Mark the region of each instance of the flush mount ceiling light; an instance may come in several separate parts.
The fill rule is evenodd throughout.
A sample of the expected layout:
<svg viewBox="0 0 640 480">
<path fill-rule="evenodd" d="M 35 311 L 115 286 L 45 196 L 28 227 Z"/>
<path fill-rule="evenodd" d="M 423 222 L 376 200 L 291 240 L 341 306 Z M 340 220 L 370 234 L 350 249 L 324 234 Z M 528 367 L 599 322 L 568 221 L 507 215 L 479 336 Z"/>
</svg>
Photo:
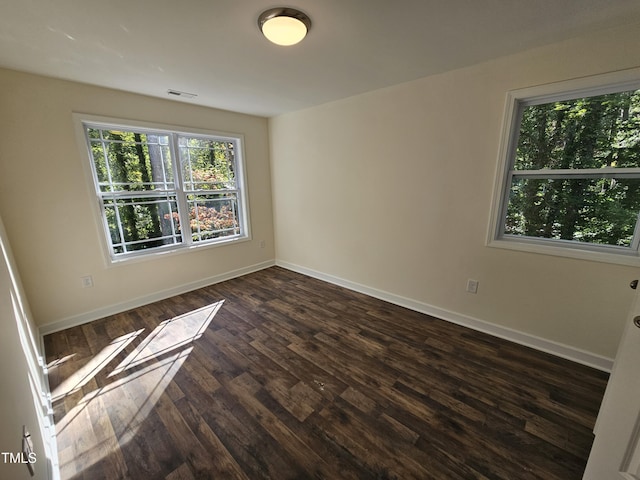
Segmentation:
<svg viewBox="0 0 640 480">
<path fill-rule="evenodd" d="M 287 46 L 297 44 L 305 37 L 311 26 L 311 21 L 309 17 L 301 11 L 292 8 L 280 7 L 270 9 L 262 13 L 258 19 L 258 25 L 264 36 L 270 41 L 278 45 Z"/>
</svg>

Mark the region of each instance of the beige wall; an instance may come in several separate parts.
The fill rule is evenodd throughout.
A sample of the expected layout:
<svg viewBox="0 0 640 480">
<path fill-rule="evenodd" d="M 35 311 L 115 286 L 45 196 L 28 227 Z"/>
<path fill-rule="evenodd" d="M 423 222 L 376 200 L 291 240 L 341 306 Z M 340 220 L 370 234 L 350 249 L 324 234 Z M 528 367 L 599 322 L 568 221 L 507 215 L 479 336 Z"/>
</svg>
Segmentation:
<svg viewBox="0 0 640 480">
<path fill-rule="evenodd" d="M 609 358 L 613 357 L 632 297 L 628 282 L 639 274 L 636 268 L 490 248 L 486 242 L 506 93 L 513 89 L 628 68 L 640 65 L 640 39 L 637 26 L 611 30 L 582 38 L 270 119 L 270 134 L 277 260 L 336 277 Z M 465 293 L 467 278 L 480 280 L 478 295 Z"/>
<path fill-rule="evenodd" d="M 21 451 L 23 426 L 27 427 L 33 441 L 36 460 L 33 466 L 36 480 L 43 480 L 48 477 L 53 456 L 48 446 L 52 440 L 51 426 L 46 416 L 46 408 L 40 402 L 42 392 L 47 390 L 38 363 L 39 352 L 37 330 L 31 320 L 28 304 L 24 296 L 2 220 L 0 218 L 0 326 L 2 333 L 0 337 L 0 383 L 2 391 L 0 398 L 0 452 L 17 454 Z M 18 480 L 31 478 L 25 465 L 5 462 L 3 456 L 0 460 L 0 478 Z"/>
<path fill-rule="evenodd" d="M 0 214 L 3 218 L 36 322 L 41 326 L 70 319 L 90 319 L 93 313 L 99 314 L 135 299 L 146 299 L 151 295 L 200 282 L 233 271 L 272 260 L 274 256 L 270 182 L 267 119 L 201 107 L 4 70 L 0 70 Z M 244 134 L 252 233 L 253 241 L 212 248 L 201 248 L 194 251 L 139 262 L 108 266 L 101 245 L 90 194 L 82 164 L 88 160 L 81 155 L 72 119 L 73 112 Z M 92 274 L 95 287 L 82 289 L 80 278 Z M 260 248 L 260 240 L 266 241 L 266 248 Z"/>
<path fill-rule="evenodd" d="M 271 119 L 266 119 L 9 71 L 0 69 L 0 209 L 37 325 L 44 326 L 88 319 L 157 294 L 278 259 L 286 262 L 607 357 L 613 356 L 632 294 L 626 284 L 639 274 L 633 268 L 485 247 L 505 95 L 508 90 L 640 65 L 640 42 L 637 25 L 558 44 Z M 84 173 L 71 113 L 75 112 L 238 133 L 245 137 L 253 241 L 107 267 Z M 480 280 L 479 294 L 471 296 L 464 291 L 467 278 Z M 96 286 L 83 290 L 79 277 L 92 274 Z M 273 238 L 274 225 L 277 233 L 277 256 Z"/>
</svg>

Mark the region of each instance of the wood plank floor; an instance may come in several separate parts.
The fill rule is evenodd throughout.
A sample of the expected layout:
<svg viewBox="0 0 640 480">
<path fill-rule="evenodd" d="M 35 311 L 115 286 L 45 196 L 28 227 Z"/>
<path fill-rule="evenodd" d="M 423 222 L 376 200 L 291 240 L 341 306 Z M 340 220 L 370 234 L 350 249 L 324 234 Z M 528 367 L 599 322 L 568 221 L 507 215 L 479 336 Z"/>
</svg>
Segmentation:
<svg viewBox="0 0 640 480">
<path fill-rule="evenodd" d="M 591 432 L 607 380 L 604 373 L 355 293 L 278 267 L 272 268 L 44 337 L 53 397 L 62 479 L 120 479 L 453 479 L 568 480 L 581 478 L 592 441 Z"/>
</svg>

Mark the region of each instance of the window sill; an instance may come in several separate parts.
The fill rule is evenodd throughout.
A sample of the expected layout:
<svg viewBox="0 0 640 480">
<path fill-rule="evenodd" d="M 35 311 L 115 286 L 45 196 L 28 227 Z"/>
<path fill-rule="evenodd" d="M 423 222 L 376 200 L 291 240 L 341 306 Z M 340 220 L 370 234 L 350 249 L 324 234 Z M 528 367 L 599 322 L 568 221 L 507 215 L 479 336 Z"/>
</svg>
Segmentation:
<svg viewBox="0 0 640 480">
<path fill-rule="evenodd" d="M 640 267 L 640 256 L 634 252 L 619 252 L 601 251 L 579 248 L 573 248 L 565 246 L 546 245 L 541 242 L 523 240 L 519 239 L 493 239 L 488 242 L 487 246 L 494 248 L 498 248 L 517 251 L 561 257 L 589 261 L 620 265 L 636 267 Z"/>
<path fill-rule="evenodd" d="M 149 251 L 138 254 L 132 254 L 120 257 L 115 257 L 108 256 L 106 262 L 109 267 L 148 261 L 157 260 L 161 258 L 184 254 L 191 252 L 231 245 L 250 241 L 252 237 L 248 236 L 235 237 L 212 243 L 208 243 L 196 245 L 170 247 L 157 251 Z"/>
</svg>

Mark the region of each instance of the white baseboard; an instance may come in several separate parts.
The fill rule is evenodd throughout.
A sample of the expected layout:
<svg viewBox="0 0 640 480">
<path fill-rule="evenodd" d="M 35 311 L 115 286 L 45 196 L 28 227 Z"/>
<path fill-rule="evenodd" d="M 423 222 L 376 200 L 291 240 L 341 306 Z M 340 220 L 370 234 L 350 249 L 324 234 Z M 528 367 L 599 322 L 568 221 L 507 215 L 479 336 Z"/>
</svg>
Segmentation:
<svg viewBox="0 0 640 480">
<path fill-rule="evenodd" d="M 606 372 L 610 372 L 613 365 L 613 360 L 596 354 L 515 330 L 444 309 L 408 298 L 400 296 L 337 277 L 284 261 L 276 259 L 275 264 L 281 267 L 371 296 L 400 306 L 485 333 L 588 366 Z"/>
<path fill-rule="evenodd" d="M 39 331 L 41 337 L 45 335 L 87 323 L 102 318 L 142 306 L 177 295 L 181 294 L 217 283 L 235 278 L 267 268 L 276 264 L 273 260 L 252 265 L 231 271 L 205 278 L 195 282 L 181 285 L 140 297 L 135 298 L 121 303 L 111 305 L 78 315 L 40 326 Z"/>
</svg>

